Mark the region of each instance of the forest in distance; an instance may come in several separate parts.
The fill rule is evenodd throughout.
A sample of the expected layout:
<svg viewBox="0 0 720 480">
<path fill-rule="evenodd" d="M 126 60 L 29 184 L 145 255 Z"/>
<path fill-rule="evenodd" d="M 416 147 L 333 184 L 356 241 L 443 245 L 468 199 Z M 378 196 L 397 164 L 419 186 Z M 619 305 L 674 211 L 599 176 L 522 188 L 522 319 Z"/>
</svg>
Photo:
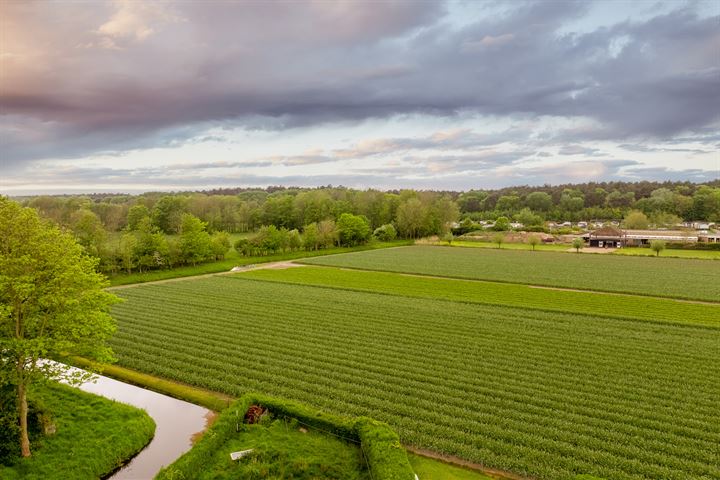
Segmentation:
<svg viewBox="0 0 720 480">
<path fill-rule="evenodd" d="M 15 199 L 38 211 L 41 216 L 72 232 L 88 253 L 99 259 L 100 270 L 110 273 L 138 271 L 189 265 L 222 259 L 233 246 L 240 255 L 251 256 L 296 251 L 360 245 L 373 238 L 382 241 L 446 235 L 454 224 L 464 233 L 478 227 L 480 221 L 492 221 L 499 232 L 517 228 L 536 232 L 551 231 L 548 222 L 609 221 L 633 220 L 634 228 L 673 228 L 685 221 L 720 222 L 720 181 L 704 184 L 681 182 L 617 182 L 535 187 L 524 186 L 494 190 L 472 190 L 465 192 L 405 190 L 389 191 L 352 189 L 343 187 L 293 188 L 280 187 L 227 189 L 198 192 L 151 192 L 140 194 L 103 194 L 19 197 Z"/>
</svg>

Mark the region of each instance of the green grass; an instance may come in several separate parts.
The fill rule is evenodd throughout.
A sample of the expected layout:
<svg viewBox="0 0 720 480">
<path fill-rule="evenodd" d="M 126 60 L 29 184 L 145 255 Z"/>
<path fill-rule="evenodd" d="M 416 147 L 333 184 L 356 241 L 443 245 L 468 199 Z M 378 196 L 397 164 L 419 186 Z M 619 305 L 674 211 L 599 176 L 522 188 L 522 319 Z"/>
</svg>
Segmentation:
<svg viewBox="0 0 720 480">
<path fill-rule="evenodd" d="M 479 472 L 460 467 L 450 465 L 439 461 L 413 454 L 408 454 L 408 458 L 412 467 L 421 480 L 492 480 L 494 479 Z"/>
<path fill-rule="evenodd" d="M 525 285 L 416 276 L 385 272 L 352 270 L 315 266 L 280 270 L 256 270 L 236 274 L 242 277 L 269 281 L 330 287 L 422 298 L 426 298 L 495 305 L 504 305 L 553 311 L 568 312 L 663 322 L 684 323 L 720 327 L 720 304 L 695 304 L 671 299 L 587 292 L 556 290 L 532 287 Z"/>
<path fill-rule="evenodd" d="M 49 409 L 57 429 L 55 434 L 43 438 L 31 446 L 33 455 L 28 459 L 20 459 L 12 466 L 0 466 L 0 477 L 4 480 L 62 480 L 71 479 L 76 480 L 101 478 L 114 470 L 142 449 L 153 438 L 155 423 L 144 411 L 69 387 L 57 384 L 34 388 L 31 394 L 40 399 Z"/>
<path fill-rule="evenodd" d="M 297 251 L 265 256 L 247 257 L 241 256 L 233 248 L 229 251 L 224 260 L 200 264 L 195 266 L 186 266 L 170 269 L 148 271 L 150 272 L 128 274 L 124 273 L 117 274 L 109 277 L 111 286 L 116 286 L 185 277 L 213 273 L 226 272 L 237 266 L 305 258 L 360 251 L 408 245 L 408 241 L 401 240 L 392 242 L 375 242 L 355 247 L 339 247 L 314 251 Z"/>
<path fill-rule="evenodd" d="M 700 260 L 668 258 L 652 258 L 606 255 L 592 255 L 486 249 L 458 248 L 430 246 L 412 246 L 393 249 L 351 253 L 329 257 L 303 260 L 302 263 L 361 269 L 397 272 L 538 285 L 701 300 L 716 302 L 720 301 L 720 269 L 717 263 Z"/>
<path fill-rule="evenodd" d="M 666 249 L 660 253 L 660 257 L 687 258 L 703 259 L 720 260 L 720 250 L 714 250 Z M 648 248 L 629 247 L 615 250 L 612 255 L 646 256 L 656 256 L 655 252 Z"/>
<path fill-rule="evenodd" d="M 459 240 L 454 240 L 450 246 L 458 247 L 481 248 L 487 248 L 509 250 L 524 250 L 531 251 L 533 250 L 531 245 L 524 243 L 503 243 L 499 249 L 496 243 L 485 241 Z M 535 246 L 535 251 L 553 251 L 566 252 L 571 249 L 571 246 L 566 244 L 543 244 L 541 243 Z M 447 242 L 437 242 L 437 246 L 448 246 Z"/>
<path fill-rule="evenodd" d="M 582 472 L 606 478 L 645 479 L 717 478 L 720 472 L 716 446 L 720 443 L 720 349 L 720 330 L 667 323 L 655 323 L 425 299 L 226 277 L 214 277 L 185 282 L 150 285 L 119 291 L 127 301 L 112 308 L 120 329 L 111 342 L 122 366 L 232 395 L 256 391 L 305 403 L 320 410 L 348 416 L 369 416 L 394 426 L 404 443 L 541 479 L 567 480 Z"/>
<path fill-rule="evenodd" d="M 205 465 L 204 470 L 197 480 L 226 480 L 237 479 L 258 480 L 273 479 L 282 480 L 286 479 L 309 480 L 319 479 L 356 480 L 370 480 L 359 447 L 325 434 L 310 429 L 305 434 L 298 430 L 301 426 L 296 422 L 277 419 L 267 424 L 255 425 L 241 425 L 237 435 L 218 449 Z M 238 461 L 230 461 L 230 452 L 252 449 L 256 450 L 249 457 Z"/>
</svg>

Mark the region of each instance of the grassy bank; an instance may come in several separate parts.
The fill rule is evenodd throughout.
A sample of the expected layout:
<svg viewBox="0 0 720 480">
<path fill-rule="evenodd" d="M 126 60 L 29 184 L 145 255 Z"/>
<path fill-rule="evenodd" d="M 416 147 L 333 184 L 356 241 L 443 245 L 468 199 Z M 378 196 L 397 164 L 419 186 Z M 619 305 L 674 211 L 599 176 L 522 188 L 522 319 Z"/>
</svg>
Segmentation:
<svg viewBox="0 0 720 480">
<path fill-rule="evenodd" d="M 32 445 L 32 457 L 18 460 L 12 465 L 0 467 L 0 477 L 4 480 L 77 480 L 101 478 L 119 467 L 143 448 L 153 438 L 155 423 L 144 411 L 69 387 L 57 383 L 33 388 L 31 395 L 40 400 L 49 408 L 57 433 L 44 437 Z"/>
<path fill-rule="evenodd" d="M 170 269 L 148 271 L 150 272 L 127 274 L 123 273 L 114 275 L 109 277 L 111 286 L 115 286 L 184 277 L 214 273 L 227 272 L 234 267 L 254 264 L 308 258 L 328 255 L 409 245 L 411 241 L 400 240 L 391 242 L 371 242 L 367 244 L 354 247 L 341 247 L 312 251 L 303 250 L 272 255 L 247 257 L 239 255 L 234 249 L 230 250 L 224 260 L 200 264 L 195 266 L 187 266 Z"/>
</svg>

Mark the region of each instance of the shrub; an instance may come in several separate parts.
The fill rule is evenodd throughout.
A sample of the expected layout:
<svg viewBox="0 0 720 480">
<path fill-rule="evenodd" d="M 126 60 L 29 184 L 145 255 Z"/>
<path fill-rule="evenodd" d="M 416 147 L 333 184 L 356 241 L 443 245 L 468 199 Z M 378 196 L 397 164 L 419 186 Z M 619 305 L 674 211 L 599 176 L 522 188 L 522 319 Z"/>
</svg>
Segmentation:
<svg viewBox="0 0 720 480">
<path fill-rule="evenodd" d="M 373 235 L 376 238 L 381 241 L 391 241 L 396 239 L 397 235 L 397 231 L 392 224 L 386 224 L 374 230 Z"/>
</svg>

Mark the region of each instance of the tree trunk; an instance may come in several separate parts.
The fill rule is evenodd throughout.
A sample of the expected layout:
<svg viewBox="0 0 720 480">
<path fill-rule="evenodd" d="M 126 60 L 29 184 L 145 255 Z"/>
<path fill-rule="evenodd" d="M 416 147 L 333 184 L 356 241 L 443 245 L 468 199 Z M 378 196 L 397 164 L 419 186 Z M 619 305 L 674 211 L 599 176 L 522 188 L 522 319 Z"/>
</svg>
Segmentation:
<svg viewBox="0 0 720 480">
<path fill-rule="evenodd" d="M 18 403 L 18 411 L 20 423 L 20 432 L 21 452 L 23 457 L 29 457 L 31 456 L 28 432 L 27 416 L 28 412 L 27 398 L 26 385 L 21 381 L 18 385 L 17 389 L 18 397 L 17 399 Z"/>
</svg>

